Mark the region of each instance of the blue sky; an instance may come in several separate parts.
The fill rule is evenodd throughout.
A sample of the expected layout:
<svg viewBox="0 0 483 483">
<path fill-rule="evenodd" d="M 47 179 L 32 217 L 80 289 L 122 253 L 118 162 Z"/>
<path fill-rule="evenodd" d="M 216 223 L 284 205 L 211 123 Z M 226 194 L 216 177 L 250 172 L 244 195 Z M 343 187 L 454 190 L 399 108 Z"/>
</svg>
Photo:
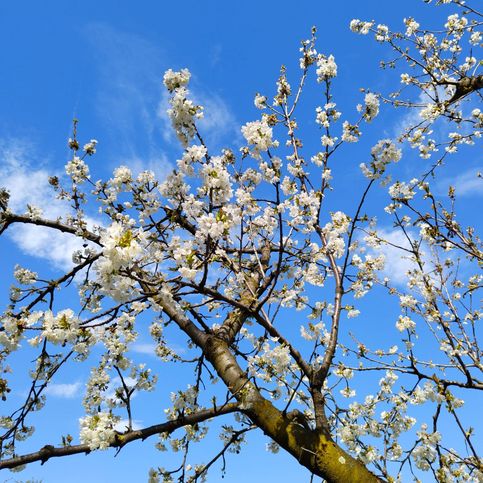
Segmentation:
<svg viewBox="0 0 483 483">
<path fill-rule="evenodd" d="M 66 140 L 71 134 L 72 118 L 78 118 L 80 140 L 98 139 L 99 143 L 92 169 L 96 176 L 109 176 L 115 166 L 128 163 L 135 170 L 152 169 L 161 177 L 170 170 L 181 151 L 165 117 L 166 99 L 162 85 L 164 71 L 188 67 L 193 74 L 192 89 L 194 97 L 205 106 L 206 118 L 200 127 L 211 147 L 241 146 L 240 126 L 259 117 L 252 100 L 256 92 L 272 95 L 281 64 L 287 65 L 289 78 L 298 74 L 298 42 L 309 37 L 312 24 L 318 27 L 318 51 L 334 55 L 340 71 L 335 86 L 336 101 L 343 112 L 353 110 L 362 99 L 360 87 L 386 92 L 393 90 L 398 75 L 378 69 L 380 58 L 388 58 L 389 51 L 369 37 L 356 36 L 347 28 L 352 18 L 378 21 L 402 30 L 402 18 L 414 16 L 425 28 L 442 24 L 448 10 L 425 5 L 421 0 L 407 0 L 403 2 L 347 0 L 343 2 L 306 1 L 301 8 L 288 1 L 201 2 L 192 0 L 177 2 L 110 0 L 99 0 L 30 2 L 1 2 L 0 7 L 1 82 L 0 87 L 0 175 L 12 191 L 13 201 L 18 209 L 27 202 L 51 202 L 44 185 L 47 174 L 61 173 L 69 155 Z M 170 464 L 168 456 L 153 449 L 154 440 L 124 448 L 116 458 L 112 451 L 31 465 L 20 475 L 1 475 L 6 481 L 33 478 L 49 483 L 90 481 L 94 483 L 144 481 L 150 466 Z M 13 266 L 18 263 L 52 274 L 67 263 L 71 242 L 67 237 L 52 244 L 33 231 L 23 231 L 0 240 L 1 304 L 5 304 Z M 40 419 L 39 434 L 32 439 L 30 449 L 57 442 L 65 432 L 77 435 L 81 404 L 81 388 L 87 377 L 88 368 L 62 373 L 58 383 L 74 385 L 59 388 Z M 251 437 L 240 458 L 230 454 L 225 481 L 309 481 L 309 476 L 290 456 L 265 454 L 263 437 Z M 366 159 L 368 149 L 381 137 L 394 137 L 406 114 L 384 108 L 378 123 L 366 126 L 362 142 L 349 149 L 336 169 L 340 179 L 334 205 L 344 211 L 353 206 L 353 168 Z M 470 194 L 481 197 L 466 181 L 477 166 L 471 159 L 465 166 L 448 166 L 443 179 L 459 179 Z M 153 424 L 163 419 L 162 400 L 153 404 L 146 395 L 139 396 L 135 403 L 151 411 L 142 424 Z M 309 89 L 301 121 L 313 122 L 313 109 L 322 102 L 316 89 Z M 183 375 L 178 368 L 159 378 L 167 394 L 176 388 L 173 379 Z M 199 444 L 195 454 L 206 460 L 207 450 L 219 443 L 215 435 L 208 445 Z M 401 170 L 409 174 L 420 161 L 410 153 Z M 135 357 L 153 362 L 152 356 L 140 347 Z M 381 310 L 366 306 L 366 317 L 379 317 Z M 209 481 L 222 481 L 219 469 L 211 471 Z M 319 143 L 319 134 L 306 141 L 309 148 Z M 21 396 L 22 375 L 16 386 Z"/>
</svg>

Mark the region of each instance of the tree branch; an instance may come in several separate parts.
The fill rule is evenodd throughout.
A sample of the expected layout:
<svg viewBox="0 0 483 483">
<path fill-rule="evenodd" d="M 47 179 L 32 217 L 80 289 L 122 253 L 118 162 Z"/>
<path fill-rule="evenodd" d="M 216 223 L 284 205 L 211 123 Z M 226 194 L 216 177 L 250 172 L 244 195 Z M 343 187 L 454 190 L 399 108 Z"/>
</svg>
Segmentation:
<svg viewBox="0 0 483 483">
<path fill-rule="evenodd" d="M 4 232 L 11 224 L 17 223 L 30 224 L 52 228 L 65 233 L 73 234 L 100 245 L 100 237 L 84 228 L 81 229 L 83 233 L 79 233 L 80 228 L 67 225 L 59 221 L 40 218 L 32 218 L 26 215 L 19 215 L 6 212 L 2 214 L 2 221 L 4 224 L 0 231 L 0 234 Z"/>
<path fill-rule="evenodd" d="M 143 440 L 156 434 L 165 433 L 171 433 L 182 427 L 199 423 L 214 417 L 235 412 L 239 410 L 239 405 L 236 403 L 228 403 L 223 406 L 200 410 L 196 413 L 184 416 L 171 421 L 147 427 L 143 429 L 130 431 L 123 434 L 118 434 L 109 447 L 120 448 L 131 442 L 139 439 Z M 87 444 L 76 445 L 60 447 L 55 447 L 51 445 L 47 445 L 36 452 L 11 458 L 0 462 L 0 469 L 15 468 L 19 466 L 34 462 L 39 461 L 43 464 L 51 458 L 83 453 L 89 454 L 92 451 Z"/>
</svg>

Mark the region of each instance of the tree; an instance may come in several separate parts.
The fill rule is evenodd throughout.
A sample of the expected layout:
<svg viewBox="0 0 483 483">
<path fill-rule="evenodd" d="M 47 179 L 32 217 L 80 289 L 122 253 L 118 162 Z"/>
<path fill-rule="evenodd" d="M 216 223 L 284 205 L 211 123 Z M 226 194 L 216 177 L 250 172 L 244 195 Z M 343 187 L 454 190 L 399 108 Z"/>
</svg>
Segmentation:
<svg viewBox="0 0 483 483">
<path fill-rule="evenodd" d="M 462 393 L 482 390 L 477 301 L 482 278 L 477 271 L 483 256 L 476 229 L 460 222 L 454 186 L 442 195 L 437 183 L 451 155 L 476 144 L 483 122 L 483 113 L 470 105 L 483 85 L 474 51 L 481 46 L 481 13 L 459 0 L 451 1 L 456 10 L 440 31 L 424 30 L 413 18 L 405 19 L 406 32 L 392 32 L 387 26 L 353 19 L 350 26 L 356 34 L 372 34 L 396 55 L 382 66 L 400 72 L 402 88 L 386 96 L 367 90 L 353 120 L 343 120 L 332 93 L 338 70 L 335 58 L 316 51 L 316 32 L 301 45 L 300 76 L 295 87 L 290 86 L 287 73 L 282 67 L 273 102 L 259 93 L 254 99 L 262 117 L 241 127 L 246 144 L 239 154 L 227 149 L 218 156 L 209 150 L 197 125 L 204 109 L 189 98 L 190 71 L 166 72 L 163 82 L 170 95 L 169 117 L 184 150 L 175 170 L 163 181 L 147 171 L 135 177 L 126 165 L 116 169 L 111 180 L 92 181 L 87 160 L 96 154 L 96 140 L 80 145 L 76 120 L 69 144 L 73 156 L 65 168 L 69 183 L 55 176 L 49 179 L 60 200 L 68 201 L 72 209 L 57 219 L 45 219 L 37 206 L 20 215 L 8 209 L 9 191 L 0 190 L 0 235 L 26 223 L 77 236 L 84 246 L 73 254 L 73 269 L 51 280 L 18 265 L 10 304 L 1 319 L 2 369 L 0 392 L 3 400 L 9 400 L 9 361 L 26 341 L 38 351 L 24 403 L 1 419 L 1 468 L 18 468 L 31 462 L 125 445 L 156 434 L 185 455 L 178 469 L 151 468 L 150 481 L 195 481 L 205 478 L 210 467 L 229 451 L 238 452 L 247 432 L 260 429 L 270 440 L 270 449 L 287 451 L 312 473 L 330 482 L 394 481 L 411 473 L 417 478 L 429 471 L 437 481 L 480 481 L 483 471 L 476 451 L 473 430 L 461 422 Z M 25 455 L 17 446 L 34 431 L 28 419 L 45 404 L 47 388 L 61 369 L 72 360 L 80 363 L 95 360 L 84 398 L 86 414 L 81 423 L 79 445 L 67 434 L 61 446 L 48 445 Z M 376 119 L 382 104 L 411 110 L 418 114 L 397 140 L 381 139 L 369 151 L 355 176 L 366 177 L 366 186 L 350 214 L 331 207 L 333 165 L 348 144 L 359 142 L 363 125 Z M 179 384 L 164 422 L 135 430 L 132 400 L 135 393 L 152 390 L 164 371 L 159 366 L 173 362 L 194 366 L 193 377 Z M 401 337 L 389 347 L 372 347 L 349 333 L 345 319 L 358 316 L 362 296 L 374 303 L 385 297 L 401 306 L 395 326 Z M 303 93 L 313 75 L 323 92 L 325 105 L 316 109 L 316 122 L 322 131 L 321 150 L 307 160 L 296 117 Z M 224 447 L 205 464 L 188 466 L 187 457 L 192 443 L 203 439 L 212 421 L 230 414 L 235 417 L 221 428 Z M 128 349 L 149 320 L 159 362 L 155 369 L 133 364 Z M 376 226 L 376 208 L 366 202 L 373 192 L 388 187 L 389 200 L 384 209 L 401 235 L 395 242 Z M 409 263 L 404 286 L 383 275 L 385 246 L 398 249 Z M 406 144 L 421 156 L 420 171 L 410 180 L 391 180 Z M 176 330 L 188 337 L 188 350 L 180 355 L 165 339 L 166 330 Z M 59 308 L 58 291 L 75 285 L 78 296 L 67 308 Z M 375 384 L 364 400 L 353 399 L 360 384 Z M 94 205 L 103 216 L 96 225 L 88 219 Z M 424 405 L 421 425 L 412 414 L 415 405 Z M 113 394 L 107 389 L 114 376 L 120 381 Z M 459 432 L 447 434 L 441 428 L 450 424 Z M 124 428 L 117 425 L 123 415 L 128 419 Z"/>
</svg>

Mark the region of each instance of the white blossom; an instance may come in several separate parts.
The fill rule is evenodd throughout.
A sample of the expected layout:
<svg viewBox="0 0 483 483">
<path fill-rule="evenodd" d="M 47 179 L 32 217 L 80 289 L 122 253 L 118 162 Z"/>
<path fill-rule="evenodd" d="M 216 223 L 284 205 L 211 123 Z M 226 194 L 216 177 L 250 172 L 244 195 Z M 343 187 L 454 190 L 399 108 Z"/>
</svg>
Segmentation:
<svg viewBox="0 0 483 483">
<path fill-rule="evenodd" d="M 85 162 L 80 158 L 75 156 L 66 164 L 65 168 L 66 174 L 70 176 L 74 182 L 79 184 L 84 182 L 85 180 L 89 178 L 89 168 Z"/>
<path fill-rule="evenodd" d="M 353 32 L 358 33 L 365 35 L 368 34 L 373 25 L 373 22 L 368 22 L 362 21 L 358 19 L 352 19 L 350 23 L 350 28 Z"/>
<path fill-rule="evenodd" d="M 421 25 L 412 18 L 410 17 L 404 19 L 404 22 L 406 26 L 406 30 L 405 35 L 410 36 L 416 33 L 420 26 Z"/>
<path fill-rule="evenodd" d="M 357 108 L 359 112 L 363 112 L 364 119 L 368 122 L 372 121 L 379 113 L 379 101 L 378 96 L 372 93 L 368 93 L 365 95 L 364 102 L 365 102 L 364 109 L 360 104 Z"/>
<path fill-rule="evenodd" d="M 254 103 L 256 108 L 259 109 L 264 109 L 266 106 L 267 99 L 266 97 L 259 94 L 258 93 L 255 97 Z"/>
<path fill-rule="evenodd" d="M 396 326 L 399 331 L 409 330 L 413 330 L 414 329 L 416 325 L 414 321 L 412 320 L 407 316 L 399 316 L 399 317 L 396 323 Z"/>
<path fill-rule="evenodd" d="M 92 416 L 87 416 L 80 419 L 80 438 L 82 443 L 88 444 L 90 450 L 102 449 L 106 449 L 114 442 L 115 436 L 114 425 L 121 419 L 106 412 L 100 412 Z"/>
<path fill-rule="evenodd" d="M 25 285 L 29 285 L 30 284 L 35 283 L 38 277 L 37 273 L 30 270 L 22 267 L 18 265 L 15 266 L 14 275 L 15 279 L 21 284 Z"/>
<path fill-rule="evenodd" d="M 317 78 L 318 82 L 320 82 L 336 77 L 337 73 L 337 65 L 335 62 L 334 56 L 330 55 L 327 57 L 323 55 L 319 55 L 317 62 Z"/>
<path fill-rule="evenodd" d="M 167 89 L 171 92 L 175 90 L 188 84 L 191 76 L 191 74 L 188 69 L 183 69 L 180 71 L 174 71 L 170 69 L 165 72 L 163 79 L 163 83 Z"/>
</svg>

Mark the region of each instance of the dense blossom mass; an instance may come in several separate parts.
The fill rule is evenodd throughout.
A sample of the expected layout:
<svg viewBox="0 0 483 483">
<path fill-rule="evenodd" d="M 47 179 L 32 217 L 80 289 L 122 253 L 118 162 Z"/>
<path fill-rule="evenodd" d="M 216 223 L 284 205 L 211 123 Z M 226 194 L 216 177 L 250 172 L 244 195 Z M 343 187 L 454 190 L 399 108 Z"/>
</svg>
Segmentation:
<svg viewBox="0 0 483 483">
<path fill-rule="evenodd" d="M 313 474 L 329 482 L 366 481 L 483 481 L 483 469 L 463 394 L 483 390 L 477 323 L 481 317 L 477 301 L 483 278 L 477 271 L 483 260 L 477 227 L 465 226 L 456 210 L 457 189 L 439 182 L 453 154 L 463 151 L 462 164 L 482 135 L 483 113 L 474 104 L 483 85 L 477 54 L 481 45 L 481 14 L 458 0 L 445 0 L 455 8 L 441 30 L 427 31 L 413 18 L 404 19 L 401 33 L 373 21 L 351 20 L 350 29 L 388 46 L 395 58 L 383 65 L 394 69 L 399 86 L 390 95 L 363 89 L 358 105 L 343 113 L 333 90 L 341 69 L 333 55 L 317 52 L 315 33 L 300 46 L 300 78 L 289 82 L 287 70 L 282 67 L 273 99 L 258 92 L 253 101 L 261 116 L 241 127 L 243 146 L 214 152 L 204 141 L 198 122 L 205 110 L 189 96 L 190 70 L 166 71 L 163 82 L 169 96 L 168 116 L 183 149 L 173 171 L 160 180 L 149 170 L 138 174 L 121 164 L 108 180 L 97 180 L 88 160 L 97 153 L 95 138 L 80 147 L 75 123 L 64 177 L 49 178 L 59 200 L 71 208 L 55 221 L 42 216 L 42 207 L 28 206 L 25 213 L 16 213 L 8 207 L 9 192 L 0 189 L 0 234 L 14 230 L 18 224 L 34 224 L 79 239 L 71 270 L 52 279 L 16 264 L 10 304 L 0 318 L 0 396 L 10 407 L 0 420 L 0 468 L 13 468 L 52 457 L 117 447 L 158 434 L 157 449 L 183 454 L 175 469 L 153 466 L 148 481 L 202 481 L 214 463 L 229 451 L 239 453 L 249 432 L 258 429 L 268 438 L 268 451 L 286 450 Z M 50 386 L 66 365 L 87 362 L 92 368 L 85 388 L 79 436 L 62 435 L 63 447 L 48 446 L 23 456 L 22 441 L 32 434 L 31 413 L 43 409 Z M 139 391 L 152 391 L 153 400 L 164 390 L 155 384 L 178 363 L 195 369 L 164 396 L 166 420 L 138 430 L 132 400 Z M 384 109 L 408 108 L 407 123 L 396 139 L 386 133 L 351 160 L 338 156 L 359 140 Z M 304 146 L 297 118 L 305 87 L 311 80 L 324 99 L 310 111 L 317 133 L 315 153 Z M 9 366 L 17 351 L 25 351 L 34 362 L 21 407 L 15 407 L 9 384 L 21 368 Z M 204 464 L 191 461 L 190 447 L 206 438 L 210 427 L 220 432 L 221 447 Z M 341 163 L 362 188 L 353 207 L 336 197 Z M 131 350 L 141 336 L 150 337 L 158 360 L 149 367 L 135 362 Z M 366 318 L 364 300 L 381 308 Z M 70 295 L 68 305 L 57 300 L 60 288 Z M 173 337 L 188 341 L 185 348 L 169 342 Z M 370 197 L 384 202 L 382 208 L 367 202 Z M 419 160 L 408 169 L 407 158 Z"/>
</svg>

